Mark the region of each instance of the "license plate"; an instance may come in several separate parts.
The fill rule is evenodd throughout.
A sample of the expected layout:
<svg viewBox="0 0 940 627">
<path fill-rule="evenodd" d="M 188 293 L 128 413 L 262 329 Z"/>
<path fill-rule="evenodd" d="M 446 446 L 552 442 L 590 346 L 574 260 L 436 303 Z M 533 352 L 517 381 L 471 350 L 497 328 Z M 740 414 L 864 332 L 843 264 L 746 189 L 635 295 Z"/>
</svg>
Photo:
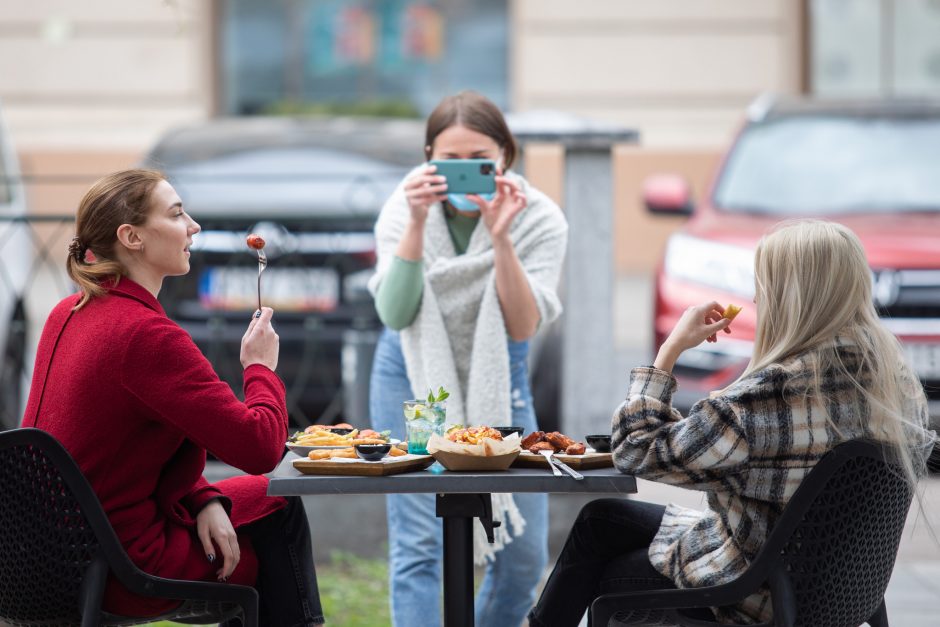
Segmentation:
<svg viewBox="0 0 940 627">
<path fill-rule="evenodd" d="M 936 380 L 940 379 L 940 344 L 916 343 L 905 343 L 903 345 L 908 358 L 915 372 L 919 378 L 927 380 Z"/>
<path fill-rule="evenodd" d="M 267 268 L 261 276 L 262 305 L 281 311 L 331 311 L 337 307 L 339 299 L 339 277 L 335 270 L 328 268 Z M 257 289 L 258 279 L 257 268 L 210 268 L 201 275 L 199 294 L 202 305 L 208 309 L 221 310 L 248 310 L 257 308 Z"/>
</svg>

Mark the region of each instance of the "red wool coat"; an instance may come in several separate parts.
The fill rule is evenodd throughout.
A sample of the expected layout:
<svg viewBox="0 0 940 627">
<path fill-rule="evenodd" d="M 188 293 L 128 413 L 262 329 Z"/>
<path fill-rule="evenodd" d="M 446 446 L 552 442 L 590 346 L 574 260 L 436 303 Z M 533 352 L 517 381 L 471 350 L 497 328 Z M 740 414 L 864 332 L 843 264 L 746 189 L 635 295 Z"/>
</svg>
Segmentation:
<svg viewBox="0 0 940 627">
<path fill-rule="evenodd" d="M 125 278 L 104 296 L 93 299 L 77 312 L 71 311 L 79 296 L 70 296 L 59 303 L 47 319 L 38 348 L 31 390 L 22 426 L 40 428 L 54 435 L 75 459 L 98 496 L 111 523 L 132 561 L 146 572 L 169 578 L 214 581 L 222 562 L 209 563 L 195 532 L 195 516 L 212 498 L 221 498 L 236 529 L 270 514 L 284 506 L 284 499 L 266 496 L 268 480 L 261 476 L 241 476 L 210 485 L 202 476 L 208 450 L 222 461 L 253 475 L 272 471 L 282 456 L 288 423 L 284 385 L 272 370 L 257 364 L 244 370 L 245 403 L 238 400 L 226 383 L 222 382 L 187 333 L 167 317 L 158 301 L 141 286 Z M 105 595 L 104 609 L 121 615 L 153 615 L 174 607 L 178 602 L 137 597 L 111 579 Z M 246 536 L 240 535 L 241 560 L 229 581 L 253 586 L 257 576 L 257 559 Z"/>
</svg>

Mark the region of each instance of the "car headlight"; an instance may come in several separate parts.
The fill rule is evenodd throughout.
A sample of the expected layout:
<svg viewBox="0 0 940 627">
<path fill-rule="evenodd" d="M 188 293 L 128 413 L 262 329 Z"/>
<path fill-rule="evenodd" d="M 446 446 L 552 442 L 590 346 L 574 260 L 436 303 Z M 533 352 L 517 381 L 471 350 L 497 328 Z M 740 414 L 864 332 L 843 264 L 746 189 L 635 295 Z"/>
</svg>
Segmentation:
<svg viewBox="0 0 940 627">
<path fill-rule="evenodd" d="M 668 240 L 664 264 L 666 274 L 673 278 L 685 280 L 705 285 L 750 298 L 754 297 L 754 252 L 750 249 L 706 240 L 683 234 L 675 234 Z"/>
</svg>

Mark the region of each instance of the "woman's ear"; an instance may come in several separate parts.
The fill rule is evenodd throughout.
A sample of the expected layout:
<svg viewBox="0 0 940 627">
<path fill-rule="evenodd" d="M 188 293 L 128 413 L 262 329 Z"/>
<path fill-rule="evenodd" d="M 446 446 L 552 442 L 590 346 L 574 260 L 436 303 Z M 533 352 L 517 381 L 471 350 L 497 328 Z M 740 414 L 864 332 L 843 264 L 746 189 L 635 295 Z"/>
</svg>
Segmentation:
<svg viewBox="0 0 940 627">
<path fill-rule="evenodd" d="M 138 252 L 143 249 L 143 242 L 137 229 L 133 226 L 129 224 L 123 224 L 117 228 L 116 234 L 118 243 L 129 251 Z"/>
<path fill-rule="evenodd" d="M 424 149 L 426 160 L 427 161 L 431 160 L 432 151 L 432 147 L 430 146 L 425 146 Z"/>
</svg>

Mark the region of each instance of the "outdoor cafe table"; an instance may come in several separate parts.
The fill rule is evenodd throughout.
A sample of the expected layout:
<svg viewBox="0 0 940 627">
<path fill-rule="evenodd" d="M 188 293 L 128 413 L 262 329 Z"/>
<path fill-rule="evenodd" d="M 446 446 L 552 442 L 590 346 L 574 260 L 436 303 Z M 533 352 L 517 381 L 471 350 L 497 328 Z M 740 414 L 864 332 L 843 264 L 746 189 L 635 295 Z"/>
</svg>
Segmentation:
<svg viewBox="0 0 940 627">
<path fill-rule="evenodd" d="M 473 518 L 479 518 L 492 538 L 493 523 L 490 494 L 495 493 L 566 493 L 629 494 L 637 491 L 635 478 L 621 473 L 613 468 L 582 470 L 583 480 L 576 480 L 567 475 L 555 477 L 549 468 L 512 468 L 506 471 L 490 472 L 436 472 L 428 470 L 385 476 L 356 476 L 304 475 L 293 467 L 292 461 L 301 457 L 289 451 L 270 477 L 268 494 L 274 496 L 331 494 L 365 494 L 432 493 L 437 495 L 436 514 L 443 519 L 443 603 L 445 627 L 472 627 L 474 623 L 473 582 Z"/>
</svg>

